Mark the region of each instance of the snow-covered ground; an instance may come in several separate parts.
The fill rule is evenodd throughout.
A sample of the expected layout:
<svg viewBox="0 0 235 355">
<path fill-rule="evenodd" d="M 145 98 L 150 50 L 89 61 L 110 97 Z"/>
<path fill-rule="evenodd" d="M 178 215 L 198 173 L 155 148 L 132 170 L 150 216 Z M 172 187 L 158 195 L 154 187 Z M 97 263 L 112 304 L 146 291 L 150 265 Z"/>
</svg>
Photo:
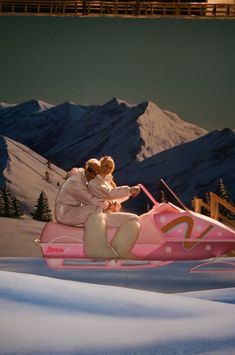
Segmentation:
<svg viewBox="0 0 235 355">
<path fill-rule="evenodd" d="M 235 273 L 217 274 L 188 274 L 187 269 L 192 266 L 192 262 L 175 263 L 155 270 L 131 271 L 107 271 L 49 270 L 41 258 L 0 258 L 0 355 L 77 354 L 129 354 L 157 354 L 161 355 L 176 354 L 208 354 L 219 355 L 234 354 L 235 344 Z"/>
<path fill-rule="evenodd" d="M 16 256 L 21 257 L 25 256 L 32 257 L 41 256 L 40 249 L 35 247 L 33 240 L 39 237 L 44 226 L 46 222 L 43 222 L 31 219 L 29 216 L 24 215 L 24 216 L 18 219 L 14 218 L 8 218 L 0 217 L 0 257 L 7 256 Z"/>
</svg>

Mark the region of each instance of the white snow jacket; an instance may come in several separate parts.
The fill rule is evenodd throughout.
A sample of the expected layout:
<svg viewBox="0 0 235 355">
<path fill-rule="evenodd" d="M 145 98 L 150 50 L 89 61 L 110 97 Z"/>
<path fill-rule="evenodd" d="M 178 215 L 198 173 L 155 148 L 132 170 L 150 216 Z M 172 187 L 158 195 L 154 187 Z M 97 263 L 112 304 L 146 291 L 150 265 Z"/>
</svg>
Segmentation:
<svg viewBox="0 0 235 355">
<path fill-rule="evenodd" d="M 69 177 L 62 186 L 57 196 L 55 204 L 55 216 L 56 220 L 60 223 L 71 225 L 77 225 L 85 223 L 85 222 L 90 214 L 96 212 L 100 212 L 107 209 L 109 205 L 103 198 L 101 199 L 93 195 L 88 189 L 84 169 L 80 168 L 77 173 Z"/>
<path fill-rule="evenodd" d="M 111 201 L 116 200 L 121 203 L 129 199 L 130 195 L 130 187 L 128 186 L 111 187 L 110 183 L 104 179 L 104 178 L 99 175 L 95 175 L 97 176 L 93 179 L 88 182 L 88 188 L 91 193 L 98 198 Z"/>
</svg>

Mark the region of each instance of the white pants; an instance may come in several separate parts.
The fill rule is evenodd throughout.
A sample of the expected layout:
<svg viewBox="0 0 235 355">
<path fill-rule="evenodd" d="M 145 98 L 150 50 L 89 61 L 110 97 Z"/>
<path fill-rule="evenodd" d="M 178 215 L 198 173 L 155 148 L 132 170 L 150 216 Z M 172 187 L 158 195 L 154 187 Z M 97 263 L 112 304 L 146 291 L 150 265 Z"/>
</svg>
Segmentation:
<svg viewBox="0 0 235 355">
<path fill-rule="evenodd" d="M 132 259 L 136 256 L 130 252 L 138 237 L 140 226 L 137 215 L 129 213 L 119 212 L 112 212 L 110 213 L 94 213 L 89 215 L 84 225 L 85 230 L 84 239 L 84 245 L 85 255 L 90 258 L 113 259 L 113 258 L 128 259 Z M 117 227 L 118 229 L 112 240 L 110 245 L 108 244 L 107 237 L 107 227 Z"/>
<path fill-rule="evenodd" d="M 138 222 L 139 220 L 138 216 L 134 214 L 130 213 L 120 212 L 111 212 L 106 214 L 105 213 L 106 221 L 106 226 L 109 227 L 119 227 L 123 224 L 127 222 L 132 221 Z"/>
</svg>

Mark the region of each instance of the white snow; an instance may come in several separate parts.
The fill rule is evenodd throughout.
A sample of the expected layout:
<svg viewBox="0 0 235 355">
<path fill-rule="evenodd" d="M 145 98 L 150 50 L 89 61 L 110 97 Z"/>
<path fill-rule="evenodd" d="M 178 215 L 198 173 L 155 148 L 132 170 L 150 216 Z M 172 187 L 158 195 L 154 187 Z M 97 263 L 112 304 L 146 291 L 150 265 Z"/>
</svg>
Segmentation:
<svg viewBox="0 0 235 355">
<path fill-rule="evenodd" d="M 44 111 L 49 109 L 53 107 L 54 107 L 54 105 L 43 101 L 42 100 L 38 100 L 38 104 L 40 108 L 39 111 Z"/>
<path fill-rule="evenodd" d="M 59 280 L 47 277 L 0 271 L 0 354 L 97 354 L 227 354 L 234 354 L 235 340 L 235 305 L 216 302 L 173 294 L 164 294 L 146 291 L 63 280 Z M 231 288 L 228 292 L 227 297 L 235 297 L 235 288 Z"/>
<path fill-rule="evenodd" d="M 190 292 L 186 292 L 181 295 L 183 295 L 188 297 L 192 297 L 201 299 L 205 299 L 218 302 L 224 302 L 228 303 L 235 304 L 235 288 L 228 288 L 224 289 L 208 290 L 203 290 Z"/>
<path fill-rule="evenodd" d="M 13 104 L 2 102 L 0 102 L 0 108 L 4 108 L 2 109 L 7 108 L 13 107 L 18 105 L 17 104 Z"/>
<path fill-rule="evenodd" d="M 141 147 L 140 151 L 137 155 L 138 160 L 143 160 L 156 154 L 162 151 L 169 149 L 178 145 L 184 143 L 195 140 L 197 138 L 206 134 L 207 131 L 193 124 L 184 121 L 177 116 L 177 114 L 162 110 L 156 105 L 152 102 L 149 102 L 143 114 L 139 116 L 137 121 L 139 126 L 140 135 L 144 143 Z"/>
</svg>

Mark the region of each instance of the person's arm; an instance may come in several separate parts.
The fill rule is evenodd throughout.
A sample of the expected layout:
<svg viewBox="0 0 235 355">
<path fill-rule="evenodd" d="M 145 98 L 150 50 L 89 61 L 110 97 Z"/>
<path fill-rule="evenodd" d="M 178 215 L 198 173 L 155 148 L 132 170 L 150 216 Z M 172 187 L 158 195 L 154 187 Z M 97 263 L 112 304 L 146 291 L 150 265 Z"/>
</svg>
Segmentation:
<svg viewBox="0 0 235 355">
<path fill-rule="evenodd" d="M 100 198 L 102 198 L 106 200 L 113 200 L 124 201 L 128 199 L 130 197 L 131 193 L 131 188 L 128 186 L 121 186 L 113 188 L 111 188 L 104 182 L 103 182 L 99 179 L 95 178 L 89 182 L 88 187 L 89 191 L 94 195 Z"/>
<path fill-rule="evenodd" d="M 71 177 L 67 182 L 69 192 L 73 197 L 75 199 L 81 203 L 85 205 L 89 205 L 100 206 L 103 210 L 107 210 L 110 206 L 110 203 L 103 198 L 100 198 L 95 196 L 89 191 L 87 187 L 83 182 L 80 176 L 76 175 L 76 177 Z"/>
<path fill-rule="evenodd" d="M 66 179 L 68 179 L 70 177 L 79 173 L 79 168 L 73 167 L 75 168 L 73 168 L 69 171 L 68 171 L 66 175 Z"/>
</svg>

